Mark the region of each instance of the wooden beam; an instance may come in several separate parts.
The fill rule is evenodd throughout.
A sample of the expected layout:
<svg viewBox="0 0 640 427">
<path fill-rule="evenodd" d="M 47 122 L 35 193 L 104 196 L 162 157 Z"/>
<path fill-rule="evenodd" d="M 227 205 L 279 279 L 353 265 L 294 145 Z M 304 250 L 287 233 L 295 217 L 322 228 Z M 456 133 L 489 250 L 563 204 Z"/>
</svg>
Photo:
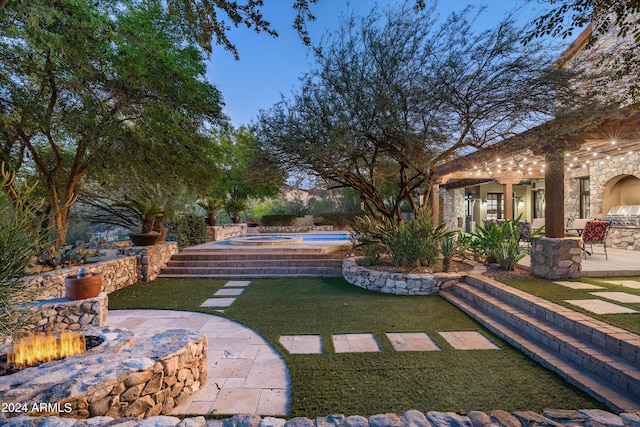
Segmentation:
<svg viewBox="0 0 640 427">
<path fill-rule="evenodd" d="M 513 219 L 513 199 L 512 195 L 513 190 L 512 183 L 507 183 L 503 184 L 503 196 L 505 211 L 505 219 Z"/>
<path fill-rule="evenodd" d="M 552 238 L 560 238 L 564 237 L 564 152 L 560 150 L 553 150 L 546 153 L 545 194 L 545 236 Z"/>
<path fill-rule="evenodd" d="M 432 215 L 432 222 L 434 226 L 439 226 L 439 184 L 433 184 L 431 189 Z"/>
</svg>

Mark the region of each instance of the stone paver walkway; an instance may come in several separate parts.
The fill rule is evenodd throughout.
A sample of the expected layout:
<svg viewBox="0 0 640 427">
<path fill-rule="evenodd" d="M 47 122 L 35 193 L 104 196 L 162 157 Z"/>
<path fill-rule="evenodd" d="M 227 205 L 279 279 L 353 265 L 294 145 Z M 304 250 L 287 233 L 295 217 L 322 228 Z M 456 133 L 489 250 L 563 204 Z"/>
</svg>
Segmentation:
<svg viewBox="0 0 640 427">
<path fill-rule="evenodd" d="M 456 349 L 461 350 L 496 350 L 500 348 L 493 343 L 483 335 L 475 331 L 453 331 L 449 332 L 438 332 L 450 345 Z"/>
<path fill-rule="evenodd" d="M 597 314 L 609 314 L 632 313 L 637 313 L 637 311 L 620 305 L 598 299 L 583 299 L 581 300 L 565 300 L 565 302 L 572 304 Z"/>
<path fill-rule="evenodd" d="M 284 335 L 279 337 L 279 341 L 290 354 L 322 354 L 321 335 Z"/>
<path fill-rule="evenodd" d="M 579 290 L 582 289 L 603 289 L 603 287 L 586 283 L 582 282 L 560 281 L 555 281 L 554 283 L 559 285 L 573 289 Z"/>
<path fill-rule="evenodd" d="M 226 287 L 245 287 L 250 285 L 251 281 L 242 281 L 232 280 L 234 281 L 229 281 L 223 286 Z"/>
<path fill-rule="evenodd" d="M 607 280 L 608 283 L 610 283 L 635 289 L 640 289 L 640 282 L 632 280 Z"/>
<path fill-rule="evenodd" d="M 199 306 L 202 307 L 218 307 L 222 308 L 224 307 L 228 307 L 232 305 L 236 298 L 227 298 L 222 297 L 218 298 L 210 298 L 208 299 Z"/>
<path fill-rule="evenodd" d="M 590 292 L 590 294 L 600 298 L 604 298 L 618 302 L 627 303 L 640 303 L 640 296 L 626 293 L 624 292 Z"/>
<path fill-rule="evenodd" d="M 169 329 L 184 329 L 204 333 L 208 339 L 208 355 L 209 359 L 208 378 L 203 388 L 173 410 L 172 414 L 205 414 L 209 413 L 226 414 L 246 413 L 279 416 L 285 415 L 288 411 L 290 391 L 290 379 L 288 369 L 284 361 L 274 349 L 259 335 L 253 330 L 222 317 L 201 313 L 160 310 L 109 310 L 109 326 L 129 329 L 138 337 L 151 336 L 155 333 Z"/>
<path fill-rule="evenodd" d="M 361 352 L 379 352 L 380 349 L 376 340 L 372 333 L 362 333 L 358 334 L 338 334 L 332 336 L 334 347 L 336 353 Z"/>
<path fill-rule="evenodd" d="M 412 333 L 387 333 L 386 335 L 396 351 L 438 351 L 440 349 L 426 333 L 422 332 L 416 332 Z"/>
</svg>

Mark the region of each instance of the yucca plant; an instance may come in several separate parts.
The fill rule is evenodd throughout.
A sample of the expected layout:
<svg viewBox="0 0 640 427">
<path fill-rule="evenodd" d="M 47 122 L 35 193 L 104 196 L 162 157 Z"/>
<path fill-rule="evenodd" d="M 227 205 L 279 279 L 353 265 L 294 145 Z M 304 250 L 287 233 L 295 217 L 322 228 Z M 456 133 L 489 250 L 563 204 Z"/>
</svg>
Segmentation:
<svg viewBox="0 0 640 427">
<path fill-rule="evenodd" d="M 458 243 L 455 238 L 451 235 L 446 235 L 442 240 L 440 244 L 440 252 L 443 257 L 443 271 L 446 272 L 450 270 L 452 258 L 459 253 L 459 247 Z"/>
</svg>

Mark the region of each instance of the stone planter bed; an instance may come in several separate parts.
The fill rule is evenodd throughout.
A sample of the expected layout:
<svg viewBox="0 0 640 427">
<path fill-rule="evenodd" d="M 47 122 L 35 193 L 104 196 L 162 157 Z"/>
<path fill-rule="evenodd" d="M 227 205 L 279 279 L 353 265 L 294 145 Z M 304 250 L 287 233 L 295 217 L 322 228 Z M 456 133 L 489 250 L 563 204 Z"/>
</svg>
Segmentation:
<svg viewBox="0 0 640 427">
<path fill-rule="evenodd" d="M 473 269 L 465 272 L 417 274 L 411 274 L 372 270 L 357 264 L 358 258 L 348 258 L 343 261 L 342 271 L 344 279 L 348 282 L 359 287 L 378 292 L 400 295 L 434 295 L 439 293 L 441 289 L 445 287 L 449 284 L 464 280 L 467 275 L 471 273 L 482 273 L 486 269 L 482 266 L 475 264 Z"/>
</svg>

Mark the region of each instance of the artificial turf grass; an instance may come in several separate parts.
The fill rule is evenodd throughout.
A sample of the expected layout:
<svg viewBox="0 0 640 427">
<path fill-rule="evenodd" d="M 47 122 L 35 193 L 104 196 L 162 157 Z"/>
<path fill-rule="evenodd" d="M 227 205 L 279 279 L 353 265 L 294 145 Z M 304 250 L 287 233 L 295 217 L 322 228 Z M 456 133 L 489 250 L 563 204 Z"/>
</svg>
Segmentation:
<svg viewBox="0 0 640 427">
<path fill-rule="evenodd" d="M 513 287 L 587 315 L 594 318 L 634 333 L 640 334 L 640 303 L 622 303 L 601 298 L 591 294 L 593 292 L 604 292 L 608 291 L 623 292 L 640 296 L 640 290 L 613 284 L 607 281 L 614 280 L 633 280 L 640 281 L 640 276 L 633 277 L 616 277 L 598 278 L 582 277 L 578 279 L 565 281 L 578 281 L 604 287 L 601 289 L 573 289 L 554 283 L 550 280 L 540 279 L 500 279 L 501 282 Z M 594 313 L 572 304 L 565 302 L 565 300 L 576 300 L 579 299 L 599 299 L 639 311 L 639 313 L 626 313 L 603 315 Z"/>
<path fill-rule="evenodd" d="M 442 298 L 386 295 L 372 292 L 350 285 L 342 279 L 256 279 L 225 312 L 224 316 L 244 324 L 257 331 L 278 350 L 288 364 L 291 377 L 290 417 L 300 416 L 313 417 L 333 413 L 356 414 L 367 416 L 385 412 L 402 413 L 409 409 L 464 412 L 472 410 L 490 411 L 494 409 L 540 411 L 545 408 L 577 409 L 582 408 L 605 408 L 597 402 L 509 346 Z M 198 306 L 223 286 L 224 281 L 196 279 L 160 279 L 153 282 L 132 286 L 110 294 L 110 308 L 160 308 L 217 313 Z M 380 352 L 335 354 L 332 343 L 333 333 L 373 333 L 380 347 Z M 502 349 L 498 350 L 454 350 L 438 333 L 438 331 L 477 330 Z M 442 350 L 430 352 L 396 352 L 386 336 L 385 332 L 419 332 L 427 333 Z M 279 342 L 280 335 L 313 334 L 321 335 L 323 355 L 290 355 Z"/>
</svg>

